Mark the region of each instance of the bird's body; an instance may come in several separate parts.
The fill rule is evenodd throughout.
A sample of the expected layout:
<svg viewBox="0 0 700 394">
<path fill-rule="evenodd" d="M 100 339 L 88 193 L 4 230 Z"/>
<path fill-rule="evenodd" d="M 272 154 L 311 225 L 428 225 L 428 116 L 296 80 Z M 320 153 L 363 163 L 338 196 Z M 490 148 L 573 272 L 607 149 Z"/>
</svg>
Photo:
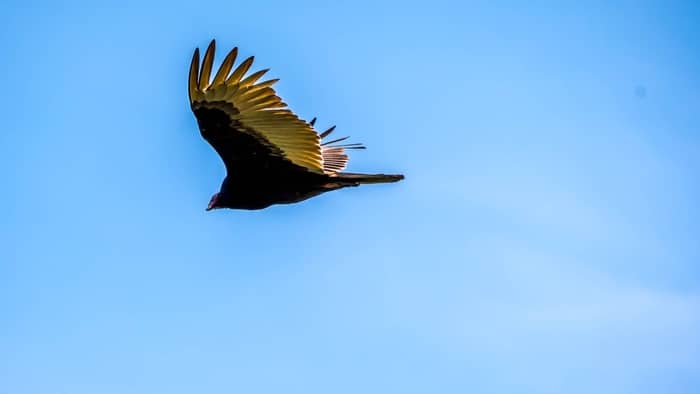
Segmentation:
<svg viewBox="0 0 700 394">
<path fill-rule="evenodd" d="M 209 80 L 213 62 L 215 43 L 211 42 L 199 69 L 199 50 L 195 52 L 190 70 L 189 83 L 190 103 L 203 138 L 212 145 L 225 163 L 227 174 L 219 191 L 212 198 L 207 209 L 223 208 L 240 209 L 262 209 L 275 204 L 287 204 L 299 202 L 326 192 L 365 183 L 393 182 L 403 179 L 403 175 L 378 175 L 342 173 L 349 159 L 344 149 L 364 149 L 360 144 L 336 145 L 348 137 L 326 142 L 321 141 L 334 130 L 334 126 L 319 135 L 314 129 L 315 119 L 309 122 L 301 120 L 288 109 L 271 87 L 277 80 L 255 83 L 267 70 L 260 71 L 243 78 L 251 65 L 253 58 L 248 58 L 231 73 L 237 52 L 236 48 L 229 53 L 210 85 Z"/>
<path fill-rule="evenodd" d="M 219 194 L 219 205 L 227 208 L 252 210 L 266 208 L 275 204 L 288 204 L 300 202 L 323 193 L 351 186 L 357 186 L 364 183 L 374 183 L 393 182 L 401 179 L 399 175 L 374 175 L 376 178 L 360 174 L 346 174 L 340 177 L 331 177 L 309 173 L 292 173 L 286 175 L 276 174 L 266 177 L 241 179 L 228 176 L 223 181 Z"/>
</svg>

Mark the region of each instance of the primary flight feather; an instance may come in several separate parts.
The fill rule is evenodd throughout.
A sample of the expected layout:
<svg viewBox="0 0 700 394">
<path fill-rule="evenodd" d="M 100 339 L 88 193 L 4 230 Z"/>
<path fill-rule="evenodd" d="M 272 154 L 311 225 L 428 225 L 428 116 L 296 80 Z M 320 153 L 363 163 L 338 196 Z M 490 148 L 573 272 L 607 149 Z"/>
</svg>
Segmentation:
<svg viewBox="0 0 700 394">
<path fill-rule="evenodd" d="M 243 209 L 262 209 L 274 204 L 286 204 L 299 202 L 326 192 L 360 184 L 394 182 L 404 179 L 403 175 L 367 174 L 344 173 L 348 160 L 346 149 L 365 149 L 361 144 L 338 144 L 349 137 L 324 141 L 336 128 L 332 127 L 320 134 L 314 129 L 315 119 L 307 122 L 293 113 L 272 88 L 277 79 L 258 82 L 268 70 L 262 70 L 246 75 L 252 66 L 254 58 L 249 56 L 233 69 L 238 53 L 237 47 L 231 50 L 222 62 L 216 74 L 211 78 L 216 45 L 213 39 L 207 49 L 200 65 L 199 47 L 194 52 L 189 72 L 188 88 L 190 105 L 195 116 L 202 136 L 215 150 L 223 160 L 227 173 L 219 191 L 211 198 L 207 210 L 220 208 Z"/>
</svg>

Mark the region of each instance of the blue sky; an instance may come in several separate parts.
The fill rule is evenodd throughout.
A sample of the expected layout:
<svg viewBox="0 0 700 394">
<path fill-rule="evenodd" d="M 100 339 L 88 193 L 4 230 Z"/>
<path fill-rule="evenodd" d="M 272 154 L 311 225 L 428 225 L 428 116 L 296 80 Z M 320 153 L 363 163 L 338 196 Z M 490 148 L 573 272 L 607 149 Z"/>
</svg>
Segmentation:
<svg viewBox="0 0 700 394">
<path fill-rule="evenodd" d="M 206 2 L 24 2 L 3 3 L 0 30 L 3 132 L 0 136 L 3 218 L 0 230 L 0 393 L 465 393 L 695 393 L 700 392 L 700 224 L 698 171 L 700 167 L 700 52 L 697 2 L 418 2 Z M 221 52 L 238 45 L 242 55 L 256 55 L 256 69 L 270 67 L 281 95 L 302 118 L 319 117 L 320 127 L 333 125 L 370 148 L 353 154 L 349 169 L 355 172 L 404 172 L 403 183 L 342 190 L 298 204 L 254 212 L 203 210 L 225 174 L 219 159 L 199 135 L 187 102 L 186 77 L 192 49 L 206 45 L 214 37 Z"/>
</svg>

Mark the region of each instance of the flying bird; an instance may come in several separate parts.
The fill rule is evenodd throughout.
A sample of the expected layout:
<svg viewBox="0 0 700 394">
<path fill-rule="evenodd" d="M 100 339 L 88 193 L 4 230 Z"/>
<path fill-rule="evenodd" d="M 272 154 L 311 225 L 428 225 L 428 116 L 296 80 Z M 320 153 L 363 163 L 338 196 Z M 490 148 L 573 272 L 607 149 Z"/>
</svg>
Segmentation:
<svg viewBox="0 0 700 394">
<path fill-rule="evenodd" d="M 211 40 L 200 65 L 199 48 L 195 49 L 189 72 L 188 90 L 191 108 L 196 118 L 201 135 L 214 149 L 222 159 L 227 172 L 219 191 L 212 196 L 206 210 L 222 208 L 256 210 L 276 204 L 291 204 L 331 191 L 362 184 L 395 182 L 404 179 L 403 175 L 343 173 L 348 161 L 347 149 L 365 149 L 360 143 L 340 144 L 349 137 L 328 139 L 335 126 L 319 134 L 314 127 L 316 119 L 306 122 L 293 113 L 272 88 L 278 79 L 257 82 L 269 69 L 261 70 L 247 75 L 253 63 L 254 56 L 246 58 L 233 70 L 239 49 L 232 48 L 211 80 L 211 75 L 215 52 L 215 40 Z"/>
</svg>

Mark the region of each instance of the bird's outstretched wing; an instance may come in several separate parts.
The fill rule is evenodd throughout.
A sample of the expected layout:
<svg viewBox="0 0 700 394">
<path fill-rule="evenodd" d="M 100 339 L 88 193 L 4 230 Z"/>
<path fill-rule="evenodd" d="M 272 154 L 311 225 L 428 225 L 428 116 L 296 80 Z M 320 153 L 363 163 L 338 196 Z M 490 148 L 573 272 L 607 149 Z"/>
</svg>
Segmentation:
<svg viewBox="0 0 700 394">
<path fill-rule="evenodd" d="M 237 47 L 229 52 L 210 83 L 216 42 L 212 40 L 206 51 L 200 69 L 199 58 L 199 48 L 195 50 L 189 72 L 189 96 L 191 107 L 197 119 L 201 134 L 213 147 L 222 158 L 229 174 L 236 174 L 240 176 L 253 176 L 264 171 L 307 171 L 320 174 L 327 173 L 332 166 L 324 165 L 325 154 L 322 150 L 321 137 L 314 129 L 312 124 L 297 117 L 277 95 L 271 86 L 278 80 L 257 81 L 269 70 L 261 70 L 245 76 L 254 61 L 252 56 L 246 59 L 231 73 L 237 54 Z"/>
</svg>

